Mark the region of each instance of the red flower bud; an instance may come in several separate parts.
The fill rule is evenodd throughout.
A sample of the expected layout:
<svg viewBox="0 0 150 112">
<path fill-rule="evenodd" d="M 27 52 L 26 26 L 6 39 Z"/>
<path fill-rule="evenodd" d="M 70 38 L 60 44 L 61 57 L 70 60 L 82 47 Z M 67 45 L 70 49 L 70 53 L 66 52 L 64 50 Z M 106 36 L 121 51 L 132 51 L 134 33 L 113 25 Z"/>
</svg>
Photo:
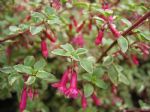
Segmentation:
<svg viewBox="0 0 150 112">
<path fill-rule="evenodd" d="M 48 39 L 52 42 L 55 43 L 57 39 L 51 36 L 51 34 L 47 31 L 45 31 L 45 34 Z"/>
<path fill-rule="evenodd" d="M 25 110 L 27 101 L 27 91 L 25 86 L 22 91 L 21 99 L 19 108 L 20 110 L 20 112 L 23 112 Z"/>
<path fill-rule="evenodd" d="M 45 40 L 42 40 L 41 44 L 41 48 L 42 54 L 46 59 L 48 56 L 48 52 L 47 45 Z"/>
<path fill-rule="evenodd" d="M 132 60 L 135 65 L 139 65 L 139 63 L 138 59 L 136 55 L 132 54 L 131 56 Z"/>
<path fill-rule="evenodd" d="M 114 24 L 109 24 L 109 27 L 114 36 L 114 37 L 119 38 L 121 35 L 119 31 L 112 25 Z"/>
<path fill-rule="evenodd" d="M 85 96 L 83 92 L 81 96 L 81 100 L 82 108 L 85 109 L 86 109 L 87 105 L 87 101 Z"/>
<path fill-rule="evenodd" d="M 101 29 L 98 34 L 98 35 L 95 40 L 95 45 L 98 45 L 102 43 L 102 40 L 104 35 L 104 31 L 105 30 Z"/>
<path fill-rule="evenodd" d="M 78 26 L 76 30 L 77 32 L 77 33 L 81 31 L 83 29 L 85 22 L 85 20 L 83 23 Z"/>
</svg>

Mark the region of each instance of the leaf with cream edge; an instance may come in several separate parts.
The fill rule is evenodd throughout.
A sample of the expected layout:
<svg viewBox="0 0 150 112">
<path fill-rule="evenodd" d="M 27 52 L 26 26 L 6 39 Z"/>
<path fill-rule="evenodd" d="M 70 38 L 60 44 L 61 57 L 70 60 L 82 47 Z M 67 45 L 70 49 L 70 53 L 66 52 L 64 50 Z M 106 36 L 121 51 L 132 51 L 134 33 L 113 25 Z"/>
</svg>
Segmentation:
<svg viewBox="0 0 150 112">
<path fill-rule="evenodd" d="M 93 86 L 92 85 L 88 83 L 88 84 L 83 85 L 84 87 L 83 86 L 84 90 L 84 94 L 86 98 L 87 97 L 91 96 L 94 90 Z"/>
<path fill-rule="evenodd" d="M 86 58 L 80 60 L 80 64 L 82 67 L 83 68 L 88 72 L 91 73 L 93 73 L 93 62 L 90 60 Z"/>
<path fill-rule="evenodd" d="M 117 41 L 120 48 L 123 53 L 125 53 L 128 49 L 128 41 L 126 39 L 126 37 L 125 39 L 122 35 L 121 37 L 119 37 Z"/>
</svg>

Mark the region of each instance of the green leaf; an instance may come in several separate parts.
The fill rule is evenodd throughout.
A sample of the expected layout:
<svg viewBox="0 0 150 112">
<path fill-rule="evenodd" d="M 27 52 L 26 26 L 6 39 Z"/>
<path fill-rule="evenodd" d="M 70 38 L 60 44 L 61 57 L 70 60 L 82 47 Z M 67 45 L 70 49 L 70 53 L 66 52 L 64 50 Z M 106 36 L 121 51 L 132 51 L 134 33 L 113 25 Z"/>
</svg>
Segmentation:
<svg viewBox="0 0 150 112">
<path fill-rule="evenodd" d="M 16 26 L 10 26 L 9 29 L 11 32 L 16 32 L 20 29 Z"/>
<path fill-rule="evenodd" d="M 8 66 L 9 67 L 6 67 L 0 68 L 0 71 L 6 74 L 9 74 L 15 71 L 14 70 L 13 68 Z"/>
<path fill-rule="evenodd" d="M 47 23 L 50 25 L 57 24 L 59 24 L 60 26 L 61 22 L 60 19 L 57 17 L 59 16 L 53 15 L 49 16 L 48 17 Z"/>
<path fill-rule="evenodd" d="M 118 78 L 119 76 L 119 81 L 127 85 L 129 85 L 129 80 L 128 79 L 124 74 L 120 73 L 119 72 Z"/>
<path fill-rule="evenodd" d="M 93 71 L 93 63 L 89 60 L 85 58 L 80 60 L 80 64 L 87 72 L 92 73 Z"/>
<path fill-rule="evenodd" d="M 50 82 L 56 82 L 57 81 L 55 76 L 53 74 L 43 71 L 38 71 L 36 75 L 36 77 L 40 78 L 41 79 L 46 80 Z"/>
<path fill-rule="evenodd" d="M 132 24 L 128 19 L 124 18 L 120 19 L 129 27 L 133 25 Z"/>
<path fill-rule="evenodd" d="M 117 85 L 118 81 L 118 73 L 114 66 L 109 66 L 107 71 L 108 73 L 108 75 L 113 84 Z"/>
<path fill-rule="evenodd" d="M 33 69 L 31 67 L 20 64 L 16 65 L 15 64 L 14 68 L 17 72 L 29 74 L 32 74 Z"/>
<path fill-rule="evenodd" d="M 66 53 L 63 49 L 56 49 L 51 52 L 52 53 L 56 55 L 65 56 L 71 56 L 71 55 Z"/>
<path fill-rule="evenodd" d="M 71 58 L 74 60 L 79 61 L 79 56 L 74 52 L 71 54 Z"/>
<path fill-rule="evenodd" d="M 30 85 L 34 83 L 36 79 L 36 77 L 34 76 L 29 76 L 26 82 L 24 82 L 28 85 Z"/>
<path fill-rule="evenodd" d="M 144 34 L 145 33 L 140 33 L 140 36 L 145 39 L 149 41 L 150 41 L 150 37 L 149 36 Z"/>
<path fill-rule="evenodd" d="M 107 89 L 108 87 L 107 82 L 106 84 L 103 80 L 99 79 L 95 79 L 97 80 L 92 81 L 96 86 L 103 89 Z"/>
<path fill-rule="evenodd" d="M 127 51 L 128 47 L 128 42 L 125 38 L 121 36 L 121 37 L 117 39 L 119 40 L 117 40 L 120 48 L 123 53 L 125 53 Z"/>
<path fill-rule="evenodd" d="M 56 14 L 55 13 L 54 9 L 49 6 L 46 6 L 44 11 L 47 16 L 51 16 L 52 14 Z"/>
<path fill-rule="evenodd" d="M 90 4 L 86 2 L 77 2 L 75 3 L 74 4 L 74 5 L 80 8 L 88 9 Z"/>
<path fill-rule="evenodd" d="M 37 18 L 40 20 L 46 19 L 44 18 L 46 17 L 42 14 L 38 12 L 32 12 L 31 15 L 32 17 Z"/>
<path fill-rule="evenodd" d="M 84 84 L 84 88 L 83 86 L 84 90 L 85 97 L 87 97 L 91 96 L 94 90 L 93 86 L 90 84 Z"/>
<path fill-rule="evenodd" d="M 68 44 L 62 45 L 61 44 L 61 48 L 62 48 L 67 51 L 70 52 L 74 51 L 74 47 L 73 49 L 72 45 L 67 43 Z"/>
<path fill-rule="evenodd" d="M 15 74 L 11 74 L 10 76 L 9 74 L 8 81 L 11 86 L 20 78 L 22 77 L 20 76 Z"/>
<path fill-rule="evenodd" d="M 92 75 L 88 74 L 83 74 L 82 77 L 84 80 L 91 81 L 92 77 Z"/>
<path fill-rule="evenodd" d="M 111 56 L 108 56 L 104 57 L 103 61 L 103 65 L 107 66 L 113 63 L 113 57 Z"/>
<path fill-rule="evenodd" d="M 28 66 L 32 66 L 35 62 L 35 58 L 32 56 L 27 56 L 24 61 L 24 65 Z"/>
<path fill-rule="evenodd" d="M 76 51 L 77 55 L 81 55 L 87 53 L 89 51 L 87 49 L 83 48 L 78 48 Z"/>
<path fill-rule="evenodd" d="M 31 31 L 32 35 L 35 35 L 41 32 L 44 28 L 43 26 L 36 26 L 38 27 L 34 26 L 30 26 L 30 33 Z"/>
<path fill-rule="evenodd" d="M 38 71 L 43 69 L 46 65 L 46 62 L 43 58 L 41 59 L 34 64 L 34 70 Z"/>
<path fill-rule="evenodd" d="M 27 30 L 29 27 L 29 25 L 25 24 L 20 24 L 19 27 L 21 30 Z"/>
</svg>

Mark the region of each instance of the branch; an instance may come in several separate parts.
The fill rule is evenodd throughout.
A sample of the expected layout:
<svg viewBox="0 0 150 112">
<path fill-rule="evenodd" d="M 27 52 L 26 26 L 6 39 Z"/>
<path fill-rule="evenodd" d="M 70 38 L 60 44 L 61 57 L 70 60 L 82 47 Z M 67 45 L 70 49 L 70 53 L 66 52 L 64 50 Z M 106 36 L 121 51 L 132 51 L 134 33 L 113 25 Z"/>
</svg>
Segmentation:
<svg viewBox="0 0 150 112">
<path fill-rule="evenodd" d="M 28 29 L 22 32 L 20 32 L 17 34 L 10 35 L 1 40 L 0 39 L 0 43 L 2 43 L 8 40 L 13 40 L 18 37 L 18 36 L 23 34 L 27 32 L 28 31 L 30 30 Z M 39 26 L 43 24 L 45 22 L 41 22 L 37 24 L 34 26 Z"/>
<path fill-rule="evenodd" d="M 150 17 L 150 11 L 148 12 L 143 16 L 138 19 L 133 25 L 122 33 L 122 36 L 125 36 L 129 34 L 132 30 L 138 26 L 149 17 Z M 108 51 L 116 45 L 117 41 L 116 39 L 103 53 L 98 59 L 97 62 L 101 62 L 104 56 L 106 56 Z"/>
</svg>

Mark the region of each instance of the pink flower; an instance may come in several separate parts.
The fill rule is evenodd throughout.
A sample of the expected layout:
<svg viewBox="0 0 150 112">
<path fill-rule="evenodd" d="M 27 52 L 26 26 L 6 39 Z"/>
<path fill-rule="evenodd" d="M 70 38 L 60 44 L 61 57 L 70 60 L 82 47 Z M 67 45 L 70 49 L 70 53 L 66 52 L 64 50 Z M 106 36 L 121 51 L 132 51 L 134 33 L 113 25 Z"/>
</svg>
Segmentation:
<svg viewBox="0 0 150 112">
<path fill-rule="evenodd" d="M 47 45 L 45 40 L 42 40 L 41 44 L 41 48 L 42 54 L 46 59 L 48 56 L 48 52 Z"/>
<path fill-rule="evenodd" d="M 109 24 L 109 28 L 113 34 L 115 36 L 113 37 L 119 38 L 121 35 L 119 31 L 112 25 L 114 24 Z"/>
<path fill-rule="evenodd" d="M 76 30 L 77 33 L 81 31 L 83 29 L 85 22 L 84 20 L 83 23 L 78 26 Z"/>
<path fill-rule="evenodd" d="M 117 86 L 113 85 L 112 84 L 111 91 L 113 94 L 117 94 Z"/>
<path fill-rule="evenodd" d="M 150 46 L 142 42 L 141 41 L 138 45 L 138 47 L 141 51 L 143 53 L 143 57 L 146 58 L 150 53 L 149 48 L 150 50 Z"/>
<path fill-rule="evenodd" d="M 67 89 L 66 85 L 69 79 L 69 75 L 71 71 L 71 69 L 69 67 L 64 73 L 61 79 L 61 81 L 56 83 L 52 84 L 52 88 L 53 87 L 59 88 L 58 89 L 61 93 L 65 93 L 66 89 Z"/>
<path fill-rule="evenodd" d="M 78 23 L 74 16 L 71 16 L 70 18 L 73 23 L 74 26 L 77 27 Z"/>
<path fill-rule="evenodd" d="M 20 106 L 19 105 L 20 112 L 23 112 L 26 107 L 27 99 L 27 92 L 26 87 L 24 87 L 22 93 L 21 97 Z"/>
<path fill-rule="evenodd" d="M 52 42 L 55 43 L 57 39 L 51 36 L 51 34 L 47 31 L 45 31 L 45 34 L 48 39 Z"/>
<path fill-rule="evenodd" d="M 53 7 L 57 10 L 58 10 L 62 7 L 61 6 L 60 0 L 52 0 L 52 7 Z"/>
<path fill-rule="evenodd" d="M 132 54 L 131 56 L 132 60 L 135 65 L 139 65 L 139 63 L 138 59 L 136 55 Z"/>
<path fill-rule="evenodd" d="M 95 40 L 95 45 L 98 45 L 102 43 L 102 39 L 104 35 L 104 31 L 105 30 L 101 29 L 98 34 L 98 35 Z"/>
<path fill-rule="evenodd" d="M 27 92 L 29 98 L 32 100 L 34 96 L 34 93 L 32 88 L 29 88 Z"/>
<path fill-rule="evenodd" d="M 94 104 L 97 106 L 100 106 L 101 104 L 101 103 L 100 99 L 98 99 L 94 91 L 92 95 L 93 96 L 91 96 Z"/>
<path fill-rule="evenodd" d="M 109 4 L 108 3 L 104 3 L 102 6 L 102 9 L 107 10 L 105 9 L 110 9 Z"/>
<path fill-rule="evenodd" d="M 77 35 L 77 36 L 73 38 L 72 43 L 78 46 L 83 47 L 83 46 L 85 43 L 83 37 L 83 36 L 84 35 L 81 34 Z"/>
<path fill-rule="evenodd" d="M 70 87 L 65 91 L 65 95 L 70 98 L 77 98 L 79 92 L 77 88 L 77 73 L 74 71 L 73 70 L 70 83 Z"/>
<path fill-rule="evenodd" d="M 86 109 L 87 105 L 87 101 L 85 96 L 83 92 L 81 98 L 81 100 L 82 108 L 85 109 Z"/>
</svg>

